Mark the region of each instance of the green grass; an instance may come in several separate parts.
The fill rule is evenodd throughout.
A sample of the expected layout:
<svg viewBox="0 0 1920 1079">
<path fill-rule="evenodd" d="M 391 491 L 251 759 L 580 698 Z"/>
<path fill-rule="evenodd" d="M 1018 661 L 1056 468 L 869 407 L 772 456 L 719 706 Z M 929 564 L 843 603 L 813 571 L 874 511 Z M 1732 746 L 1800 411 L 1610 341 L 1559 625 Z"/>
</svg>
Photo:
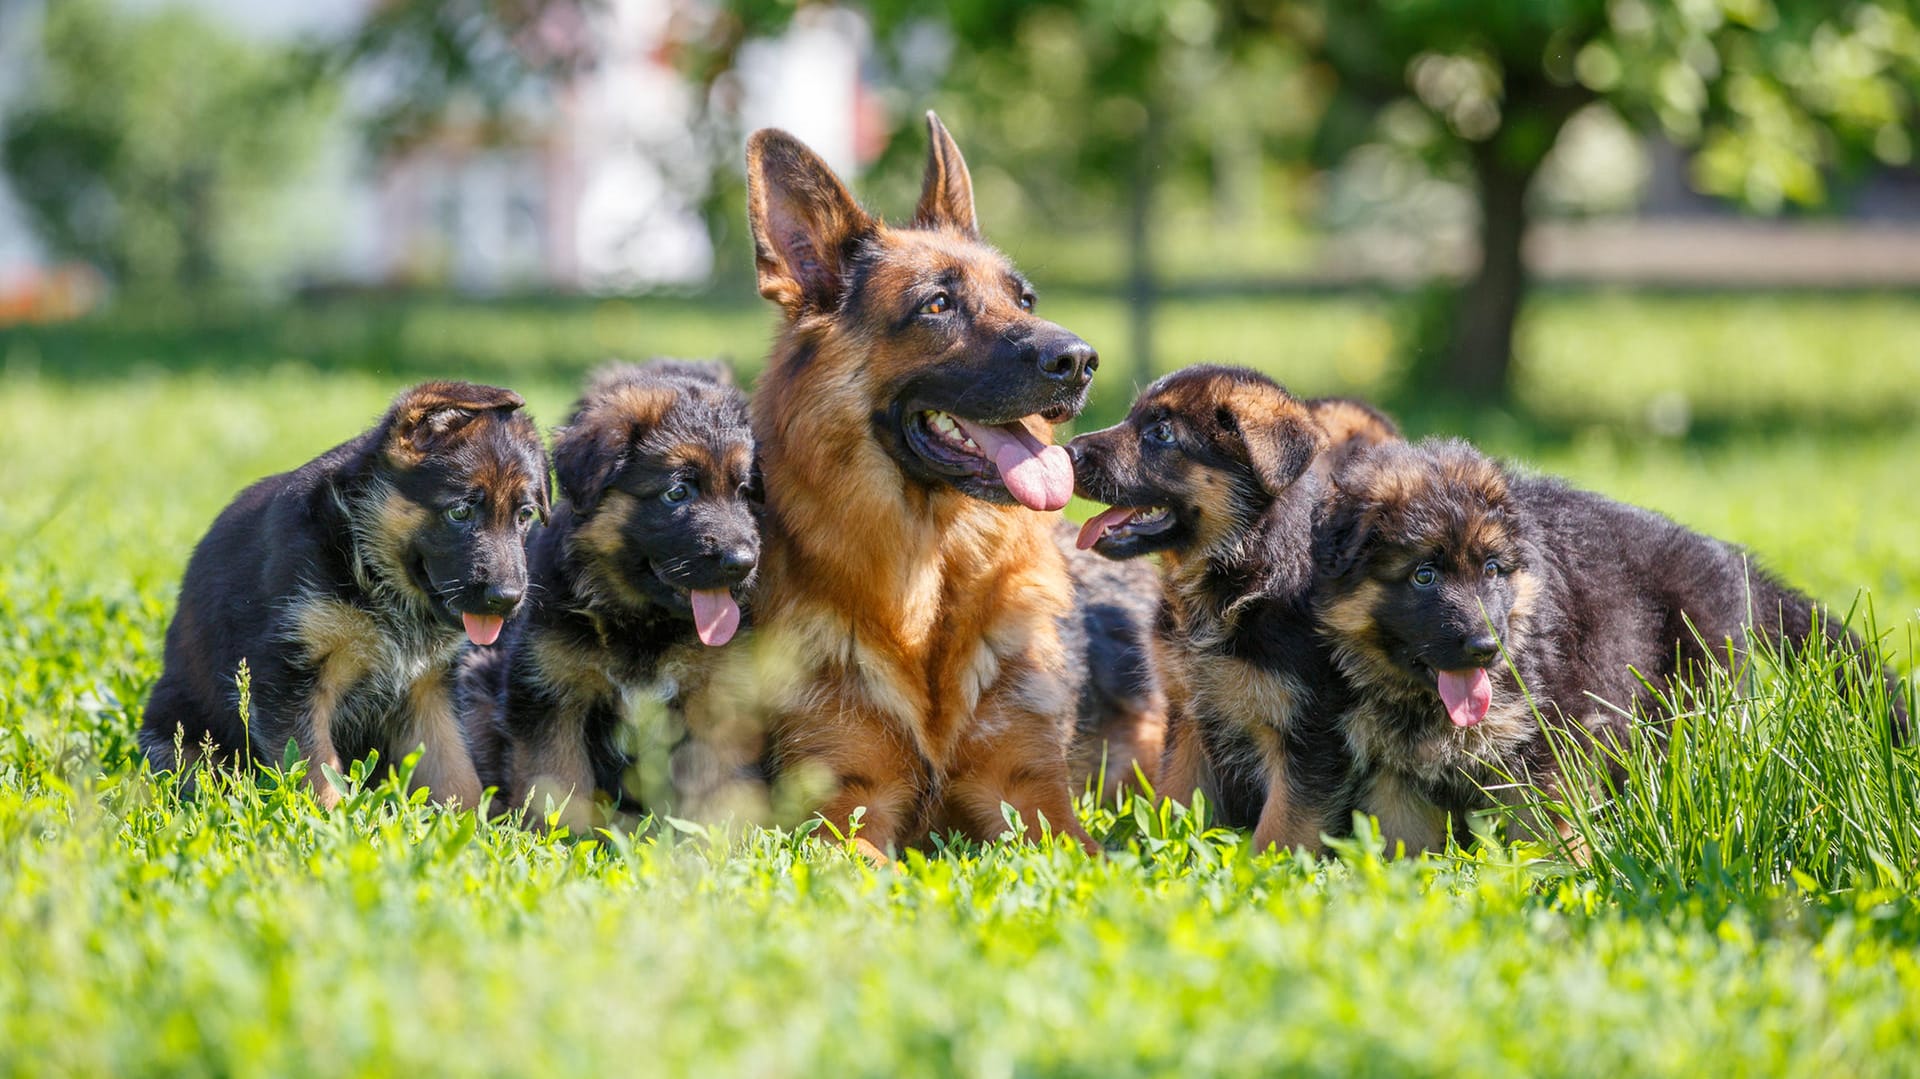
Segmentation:
<svg viewBox="0 0 1920 1079">
<path fill-rule="evenodd" d="M 1111 856 L 1089 863 L 1065 848 L 966 845 L 876 871 L 820 840 L 767 831 L 727 839 L 659 823 L 637 835 L 572 843 L 437 811 L 380 786 L 321 816 L 296 781 L 209 782 L 188 800 L 129 766 L 135 725 L 187 553 L 217 509 L 251 478 L 301 462 L 362 428 L 405 381 L 436 374 L 494 378 L 522 389 L 542 422 L 558 418 L 585 366 L 610 353 L 760 354 L 772 322 L 757 302 L 688 299 L 578 303 L 337 302 L 286 313 L 121 312 L 86 324 L 0 333 L 0 806 L 0 1074 L 413 1075 L 643 1074 L 872 1075 L 1378 1074 L 1904 1074 L 1920 1062 L 1920 841 L 1915 757 L 1878 742 L 1852 702 L 1808 665 L 1767 666 L 1689 698 L 1670 755 L 1643 755 L 1609 803 L 1582 815 L 1595 864 L 1571 870 L 1538 848 L 1394 864 L 1362 838 L 1328 861 L 1249 855 L 1240 836 L 1161 806 L 1082 807 Z M 1867 588 L 1900 667 L 1909 666 L 1920 589 L 1920 505 L 1912 497 L 1920 299 L 1547 296 L 1526 321 L 1521 412 L 1407 413 L 1412 431 L 1451 430 L 1749 546 L 1785 576 L 1844 609 Z M 1378 299 L 1320 298 L 1182 302 L 1161 325 L 1162 359 L 1257 361 L 1306 393 L 1390 391 L 1397 315 Z M 1125 371 L 1122 305 L 1083 293 L 1046 302 Z M 1119 380 L 1097 389 L 1095 423 L 1125 408 Z M 1672 401 L 1684 399 L 1690 424 L 1676 437 Z"/>
</svg>

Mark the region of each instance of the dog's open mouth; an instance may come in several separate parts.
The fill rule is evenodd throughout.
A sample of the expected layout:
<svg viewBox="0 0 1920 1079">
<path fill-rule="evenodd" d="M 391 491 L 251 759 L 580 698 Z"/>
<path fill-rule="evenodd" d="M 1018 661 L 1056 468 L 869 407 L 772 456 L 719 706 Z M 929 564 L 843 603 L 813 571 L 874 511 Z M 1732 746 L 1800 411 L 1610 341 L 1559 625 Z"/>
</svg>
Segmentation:
<svg viewBox="0 0 1920 1079">
<path fill-rule="evenodd" d="M 1082 527 L 1075 542 L 1078 549 L 1089 550 L 1108 538 L 1119 540 L 1156 534 L 1170 528 L 1175 521 L 1171 510 L 1164 506 L 1147 507 L 1115 507 L 1105 510 L 1091 518 Z"/>
<path fill-rule="evenodd" d="M 717 647 L 726 644 L 738 630 L 741 620 L 740 608 L 727 588 L 689 590 L 689 598 L 698 637 L 706 646 Z"/>
<path fill-rule="evenodd" d="M 1436 690 L 1452 723 L 1456 728 L 1463 729 L 1474 727 L 1484 720 L 1490 710 L 1492 691 L 1490 674 L 1486 668 L 1470 668 L 1452 671 L 1437 670 L 1423 665 L 1423 669 L 1434 679 Z"/>
<path fill-rule="evenodd" d="M 1071 498 L 1074 484 L 1071 460 L 1063 447 L 1050 444 L 1034 433 L 1033 426 L 1047 427 L 1071 414 L 1063 405 L 1007 424 L 989 424 L 966 419 L 945 411 L 927 410 L 914 413 L 904 427 L 910 449 L 935 470 L 951 475 L 970 476 L 999 483 L 1018 502 L 1033 510 L 1050 511 L 1062 509 Z"/>
<path fill-rule="evenodd" d="M 503 631 L 505 620 L 503 616 L 490 614 L 479 614 L 462 611 L 461 615 L 464 628 L 470 641 L 477 646 L 489 646 L 495 643 Z"/>
<path fill-rule="evenodd" d="M 696 633 L 703 644 L 712 647 L 718 647 L 729 642 L 739 629 L 741 622 L 741 609 L 727 587 L 692 588 L 672 580 L 656 566 L 653 574 L 676 595 L 687 603 L 693 617 Z"/>
</svg>

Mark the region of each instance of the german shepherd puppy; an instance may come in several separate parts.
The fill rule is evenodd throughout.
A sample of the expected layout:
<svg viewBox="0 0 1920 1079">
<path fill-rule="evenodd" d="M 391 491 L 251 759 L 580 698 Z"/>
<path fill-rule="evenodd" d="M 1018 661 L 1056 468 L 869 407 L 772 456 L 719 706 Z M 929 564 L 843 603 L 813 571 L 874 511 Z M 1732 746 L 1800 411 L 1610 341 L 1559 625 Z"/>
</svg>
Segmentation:
<svg viewBox="0 0 1920 1079">
<path fill-rule="evenodd" d="M 1313 409 L 1261 374 L 1238 368 L 1199 365 L 1165 376 L 1140 394 L 1123 424 L 1075 438 L 1069 446 L 1081 495 L 1114 506 L 1086 522 L 1079 545 L 1120 560 L 1159 552 L 1165 581 L 1159 643 L 1173 711 L 1159 789 L 1184 801 L 1198 788 L 1221 810 L 1225 823 L 1253 827 L 1255 847 L 1318 848 L 1322 833 L 1341 834 L 1349 825 L 1349 760 L 1332 720 L 1346 705 L 1346 689 L 1313 623 L 1313 523 L 1329 489 L 1326 470 L 1315 463 L 1328 456 L 1328 434 Z M 1367 430 L 1393 430 L 1381 416 Z M 1343 415 L 1362 407 L 1342 403 Z"/>
<path fill-rule="evenodd" d="M 1068 573 L 1050 534 L 1074 486 L 1066 451 L 1050 443 L 1051 427 L 1081 410 L 1098 357 L 1085 341 L 1035 314 L 1034 290 L 1005 257 L 981 240 L 967 165 L 943 125 L 929 113 L 930 149 L 920 201 L 910 224 L 893 228 L 865 212 L 825 164 L 791 135 L 767 128 L 748 144 L 749 209 L 761 294 L 780 306 L 784 324 L 752 406 L 767 495 L 761 587 L 755 597 L 757 637 L 794 668 L 770 705 L 773 763 L 785 789 L 812 791 L 805 799 L 834 829 L 848 829 L 861 809 L 858 841 L 867 854 L 952 831 L 984 841 L 1006 832 L 1002 802 L 1093 847 L 1070 808 L 1067 755 L 1075 702 L 1057 625 L 1072 603 Z"/>
<path fill-rule="evenodd" d="M 1724 641 L 1743 649 L 1753 632 L 1798 647 L 1815 631 L 1858 653 L 1861 643 L 1807 598 L 1754 567 L 1742 550 L 1684 528 L 1663 516 L 1569 487 L 1558 480 L 1514 472 L 1460 441 L 1433 440 L 1371 449 L 1343 472 L 1321 535 L 1325 562 L 1317 596 L 1318 619 L 1355 694 L 1341 722 L 1365 780 L 1359 807 L 1378 818 L 1384 835 L 1414 850 L 1438 848 L 1452 830 L 1464 842 L 1467 813 L 1494 805 L 1488 790 L 1531 784 L 1551 793 L 1562 781 L 1551 745 L 1536 718 L 1587 743 L 1621 744 L 1631 731 L 1627 710 L 1643 716 L 1658 692 L 1726 659 Z M 1541 838 L 1565 822 L 1521 820 Z"/>
<path fill-rule="evenodd" d="M 651 691 L 675 698 L 700 648 L 725 646 L 742 624 L 741 600 L 752 588 L 759 552 L 753 441 L 745 399 L 720 365 L 657 360 L 645 365 L 614 364 L 597 372 L 553 445 L 562 501 L 528 550 L 533 590 L 524 616 L 508 628 L 504 646 L 477 653 L 462 673 L 483 781 L 499 787 L 508 807 L 546 796 L 567 802 L 567 824 L 589 825 L 595 789 L 620 800 L 629 759 L 617 740 L 630 696 Z"/>
<path fill-rule="evenodd" d="M 458 382 L 429 382 L 403 392 L 373 429 L 295 470 L 254 483 L 222 512 L 189 561 L 175 616 L 167 632 L 163 673 L 150 698 L 139 739 L 155 769 L 176 769 L 176 740 L 191 755 L 207 740 L 227 756 L 244 753 L 262 764 L 278 764 L 290 740 L 307 762 L 317 801 L 330 809 L 342 796 L 323 772 L 377 749 L 390 762 L 421 746 L 414 781 L 444 801 L 472 807 L 482 792 L 454 707 L 453 664 L 463 636 L 477 646 L 493 645 L 528 590 L 525 542 L 532 526 L 548 515 L 548 465 L 538 433 L 512 391 Z M 250 666 L 251 720 L 242 726 L 234 675 L 243 660 Z"/>
</svg>

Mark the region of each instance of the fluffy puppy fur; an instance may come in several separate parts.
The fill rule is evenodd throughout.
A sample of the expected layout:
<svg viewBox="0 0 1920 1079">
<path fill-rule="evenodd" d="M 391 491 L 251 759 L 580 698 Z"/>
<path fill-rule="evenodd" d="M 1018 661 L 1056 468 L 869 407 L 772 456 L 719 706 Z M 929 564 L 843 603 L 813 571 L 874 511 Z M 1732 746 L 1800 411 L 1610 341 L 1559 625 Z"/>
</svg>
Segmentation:
<svg viewBox="0 0 1920 1079">
<path fill-rule="evenodd" d="M 617 801 L 635 794 L 622 782 L 632 761 L 620 740 L 630 700 L 655 693 L 672 703 L 701 668 L 703 647 L 725 645 L 740 625 L 740 604 L 753 585 L 759 550 L 752 438 L 745 399 L 720 365 L 661 360 L 642 365 L 611 364 L 596 372 L 565 427 L 556 433 L 554 454 L 563 496 L 551 525 L 533 539 L 529 553 L 534 589 L 524 617 L 509 627 L 503 648 L 474 653 L 461 681 L 483 780 L 499 788 L 507 807 L 566 802 L 561 822 L 577 829 L 592 824 L 595 791 Z"/>
<path fill-rule="evenodd" d="M 1308 406 L 1259 373 L 1230 367 L 1198 366 L 1162 378 L 1138 397 L 1125 423 L 1073 439 L 1070 448 L 1081 495 L 1114 506 L 1087 522 L 1080 544 L 1119 560 L 1160 553 L 1165 587 L 1158 648 L 1172 714 L 1159 789 L 1182 800 L 1201 790 L 1230 824 L 1253 827 L 1256 847 L 1318 848 L 1322 834 L 1341 834 L 1350 826 L 1349 761 L 1331 719 L 1347 706 L 1345 686 L 1315 630 L 1311 605 L 1316 565 L 1311 547 L 1314 519 L 1327 491 L 1327 471 L 1314 465 L 1328 447 L 1328 434 Z"/>
<path fill-rule="evenodd" d="M 224 509 L 191 557 L 166 639 L 165 668 L 151 696 L 140 733 L 141 745 L 157 770 L 177 768 L 176 743 L 192 756 L 207 742 L 227 757 L 246 753 L 261 764 L 279 764 L 290 741 L 309 763 L 308 778 L 321 805 L 332 807 L 342 795 L 325 774 L 376 749 L 389 763 L 421 747 L 413 781 L 443 801 L 472 806 L 482 793 L 454 707 L 454 662 L 464 631 L 478 645 L 492 645 L 528 587 L 524 545 L 531 525 L 548 514 L 548 467 L 538 434 L 513 391 L 465 383 L 433 381 L 403 392 L 375 427 L 294 471 L 260 480 Z M 243 727 L 234 676 L 242 660 L 250 669 L 251 717 Z"/>
<path fill-rule="evenodd" d="M 1531 802 L 1528 783 L 1552 793 L 1564 782 L 1542 723 L 1575 741 L 1620 745 L 1661 692 L 1745 651 L 1754 633 L 1798 647 L 1817 631 L 1856 653 L 1861 643 L 1806 598 L 1754 566 L 1747 553 L 1651 512 L 1504 467 L 1463 442 L 1445 440 L 1375 447 L 1342 474 L 1318 543 L 1325 560 L 1316 600 L 1317 618 L 1355 695 L 1340 721 L 1364 780 L 1359 807 L 1378 818 L 1385 836 L 1415 850 L 1441 847 L 1450 829 L 1461 839 L 1468 813 L 1494 806 L 1494 797 Z M 1520 822 L 1535 837 L 1565 825 L 1527 811 Z"/>
<path fill-rule="evenodd" d="M 1070 676 L 1078 679 L 1077 718 L 1070 754 L 1070 786 L 1076 793 L 1097 784 L 1100 796 L 1110 802 L 1122 789 L 1138 789 L 1140 778 L 1157 790 L 1168 719 L 1164 681 L 1156 651 L 1154 625 L 1160 606 L 1159 575 L 1145 560 L 1114 561 L 1075 547 L 1078 528 L 1063 520 L 1055 530 L 1055 540 L 1067 562 L 1074 593 L 1073 609 L 1060 620 L 1060 635 Z"/>
</svg>

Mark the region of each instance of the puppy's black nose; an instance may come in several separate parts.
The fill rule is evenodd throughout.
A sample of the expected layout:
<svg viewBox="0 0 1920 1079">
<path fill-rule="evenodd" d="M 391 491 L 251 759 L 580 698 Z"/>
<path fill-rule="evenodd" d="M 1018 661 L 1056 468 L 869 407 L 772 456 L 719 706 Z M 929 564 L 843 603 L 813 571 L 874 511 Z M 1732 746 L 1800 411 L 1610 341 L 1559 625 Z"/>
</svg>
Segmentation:
<svg viewBox="0 0 1920 1079">
<path fill-rule="evenodd" d="M 1053 379 L 1074 384 L 1084 384 L 1098 365 L 1097 353 L 1090 345 L 1077 339 L 1072 339 L 1060 343 L 1043 346 L 1039 351 L 1038 366 L 1042 373 Z"/>
<path fill-rule="evenodd" d="M 737 583 L 747 577 L 753 570 L 757 562 L 757 550 L 751 546 L 741 545 L 726 549 L 718 553 L 717 557 L 722 574 L 731 583 Z"/>
<path fill-rule="evenodd" d="M 1491 633 L 1483 633 L 1467 640 L 1463 647 L 1464 655 L 1474 667 L 1487 667 L 1499 654 L 1498 640 Z"/>
<path fill-rule="evenodd" d="M 494 584 L 486 587 L 481 599 L 481 613 L 496 615 L 504 615 L 516 609 L 525 594 L 522 587 Z"/>
<path fill-rule="evenodd" d="M 1082 467 L 1084 452 L 1084 445 L 1076 439 L 1067 443 L 1065 447 L 1075 471 L 1078 472 Z"/>
</svg>

